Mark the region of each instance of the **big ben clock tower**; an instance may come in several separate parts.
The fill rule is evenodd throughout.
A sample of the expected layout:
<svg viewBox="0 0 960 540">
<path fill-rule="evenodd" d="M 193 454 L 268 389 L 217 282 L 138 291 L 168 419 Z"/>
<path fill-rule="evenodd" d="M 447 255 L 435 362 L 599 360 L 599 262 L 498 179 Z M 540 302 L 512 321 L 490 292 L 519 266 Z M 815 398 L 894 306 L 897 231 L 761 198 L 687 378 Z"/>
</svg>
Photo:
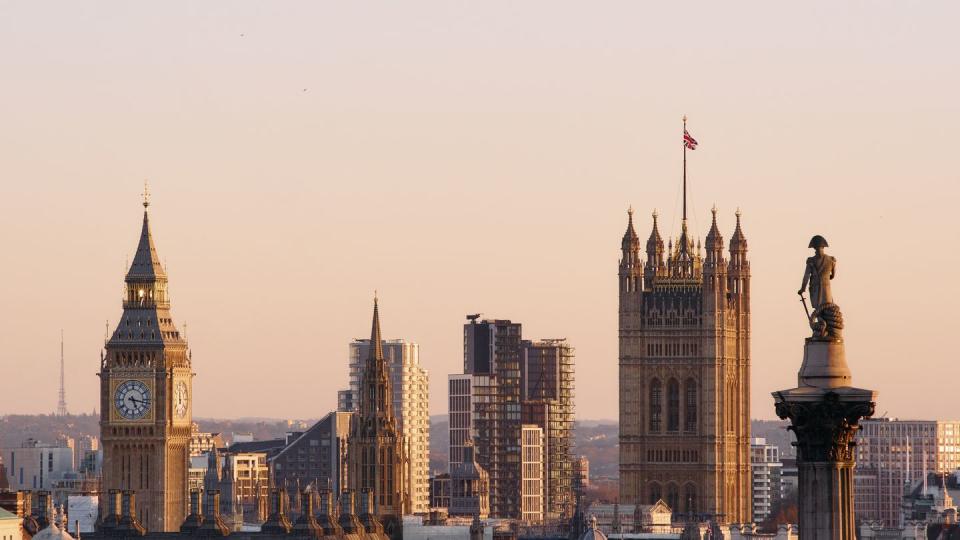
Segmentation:
<svg viewBox="0 0 960 540">
<path fill-rule="evenodd" d="M 178 531 L 187 513 L 187 486 L 189 447 L 192 417 L 192 376 L 190 355 L 186 341 L 175 326 L 170 313 L 167 277 L 162 267 L 151 235 L 147 210 L 149 200 L 145 189 L 142 232 L 134 259 L 125 279 L 123 314 L 117 327 L 106 345 L 101 364 L 101 437 L 104 453 L 102 491 L 106 493 L 113 489 L 135 491 L 137 499 L 136 510 L 141 524 L 150 532 Z"/>
</svg>

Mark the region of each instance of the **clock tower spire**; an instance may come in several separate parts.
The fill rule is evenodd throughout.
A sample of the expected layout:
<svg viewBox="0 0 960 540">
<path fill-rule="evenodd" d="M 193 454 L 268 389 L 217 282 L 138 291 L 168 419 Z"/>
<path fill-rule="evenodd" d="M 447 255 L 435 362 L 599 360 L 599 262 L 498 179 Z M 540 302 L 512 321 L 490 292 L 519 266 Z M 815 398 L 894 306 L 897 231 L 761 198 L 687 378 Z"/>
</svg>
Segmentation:
<svg viewBox="0 0 960 540">
<path fill-rule="evenodd" d="M 149 194 L 145 185 L 142 229 L 135 256 L 126 275 L 120 322 L 107 342 L 101 366 L 101 437 L 104 452 L 103 490 L 134 490 L 137 494 L 137 516 L 142 525 L 151 532 L 177 531 L 187 513 L 187 466 L 192 413 L 191 400 L 192 376 L 190 355 L 186 341 L 174 323 L 170 311 L 167 276 L 161 263 L 152 236 L 148 212 Z"/>
</svg>

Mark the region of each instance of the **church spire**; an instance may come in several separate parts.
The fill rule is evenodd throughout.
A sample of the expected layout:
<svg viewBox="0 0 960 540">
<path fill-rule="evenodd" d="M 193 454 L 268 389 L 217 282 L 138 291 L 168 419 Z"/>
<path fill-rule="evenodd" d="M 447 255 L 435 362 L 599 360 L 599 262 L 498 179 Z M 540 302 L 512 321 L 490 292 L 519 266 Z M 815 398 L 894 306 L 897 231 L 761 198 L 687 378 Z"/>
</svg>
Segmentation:
<svg viewBox="0 0 960 540">
<path fill-rule="evenodd" d="M 161 263 L 152 236 L 149 221 L 148 208 L 150 204 L 149 199 L 149 192 L 145 186 L 143 204 L 144 210 L 141 235 L 133 261 L 127 274 L 127 281 L 154 281 L 158 278 L 167 278 Z"/>
<path fill-rule="evenodd" d="M 383 362 L 384 356 L 383 357 L 382 339 L 378 308 L 378 298 L 375 291 L 374 302 L 374 307 L 368 360 L 378 364 Z"/>
</svg>

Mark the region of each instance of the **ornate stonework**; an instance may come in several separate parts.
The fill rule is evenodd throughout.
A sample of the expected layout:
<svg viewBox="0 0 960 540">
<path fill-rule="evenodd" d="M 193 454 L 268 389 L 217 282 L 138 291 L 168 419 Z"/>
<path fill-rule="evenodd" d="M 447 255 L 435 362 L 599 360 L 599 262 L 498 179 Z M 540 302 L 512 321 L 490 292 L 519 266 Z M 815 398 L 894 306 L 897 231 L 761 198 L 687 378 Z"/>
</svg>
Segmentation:
<svg viewBox="0 0 960 540">
<path fill-rule="evenodd" d="M 369 354 L 361 374 L 358 411 L 352 416 L 348 444 L 348 472 L 350 488 L 357 497 L 369 497 L 366 512 L 378 518 L 391 536 L 400 535 L 400 523 L 402 515 L 409 512 L 410 502 L 404 476 L 405 455 L 396 418 L 393 411 L 391 382 L 383 352 L 377 299 L 375 299 Z"/>
<path fill-rule="evenodd" d="M 808 402 L 777 402 L 775 406 L 778 417 L 782 419 L 789 419 L 791 423 L 789 430 L 795 433 L 799 459 L 811 462 L 847 462 L 852 463 L 855 457 L 854 448 L 854 440 L 859 427 L 859 419 L 873 416 L 875 407 L 874 402 L 841 402 L 837 392 L 827 392 L 820 401 Z"/>
<path fill-rule="evenodd" d="M 714 211 L 713 223 L 705 242 L 705 255 L 690 236 L 684 219 L 679 239 L 665 248 L 654 213 L 653 228 L 646 245 L 646 260 L 641 260 L 640 241 L 634 229 L 632 210 L 623 240 L 619 271 L 620 409 L 620 500 L 625 503 L 652 504 L 662 498 L 677 515 L 708 515 L 725 522 L 750 522 L 752 509 L 749 442 L 750 432 L 749 392 L 750 378 L 750 267 L 739 211 L 727 258 Z"/>
<path fill-rule="evenodd" d="M 191 359 L 185 338 L 180 334 L 171 317 L 166 276 L 152 239 L 145 200 L 142 233 L 135 257 L 126 278 L 123 314 L 112 336 L 106 344 L 100 370 L 101 396 L 101 437 L 104 453 L 102 487 L 104 493 L 114 490 L 134 490 L 137 497 L 136 513 L 140 521 L 149 532 L 178 531 L 187 513 L 187 476 L 192 417 L 192 380 Z"/>
</svg>

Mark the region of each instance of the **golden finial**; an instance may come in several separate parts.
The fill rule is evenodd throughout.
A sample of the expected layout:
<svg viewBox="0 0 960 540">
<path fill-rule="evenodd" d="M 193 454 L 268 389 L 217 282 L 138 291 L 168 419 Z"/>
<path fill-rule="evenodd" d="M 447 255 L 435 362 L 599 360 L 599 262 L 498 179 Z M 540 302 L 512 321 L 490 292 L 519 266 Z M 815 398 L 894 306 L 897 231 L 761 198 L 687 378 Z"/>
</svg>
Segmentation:
<svg viewBox="0 0 960 540">
<path fill-rule="evenodd" d="M 713 214 L 715 217 L 718 211 L 716 204 L 714 203 L 711 209 L 712 214 Z"/>
<path fill-rule="evenodd" d="M 632 216 L 634 211 L 631 203 L 628 208 L 628 213 L 631 218 Z"/>
<path fill-rule="evenodd" d="M 655 208 L 652 213 L 652 216 L 655 222 L 658 217 L 658 212 Z"/>
<path fill-rule="evenodd" d="M 144 190 L 142 194 L 143 200 L 143 205 L 146 210 L 150 203 L 149 199 L 150 195 L 148 183 L 148 180 L 144 179 Z"/>
<path fill-rule="evenodd" d="M 687 120 L 687 116 L 685 114 L 682 118 L 684 124 L 686 124 Z"/>
<path fill-rule="evenodd" d="M 738 207 L 736 210 L 735 215 L 737 217 L 738 221 L 741 216 L 741 209 Z"/>
</svg>

